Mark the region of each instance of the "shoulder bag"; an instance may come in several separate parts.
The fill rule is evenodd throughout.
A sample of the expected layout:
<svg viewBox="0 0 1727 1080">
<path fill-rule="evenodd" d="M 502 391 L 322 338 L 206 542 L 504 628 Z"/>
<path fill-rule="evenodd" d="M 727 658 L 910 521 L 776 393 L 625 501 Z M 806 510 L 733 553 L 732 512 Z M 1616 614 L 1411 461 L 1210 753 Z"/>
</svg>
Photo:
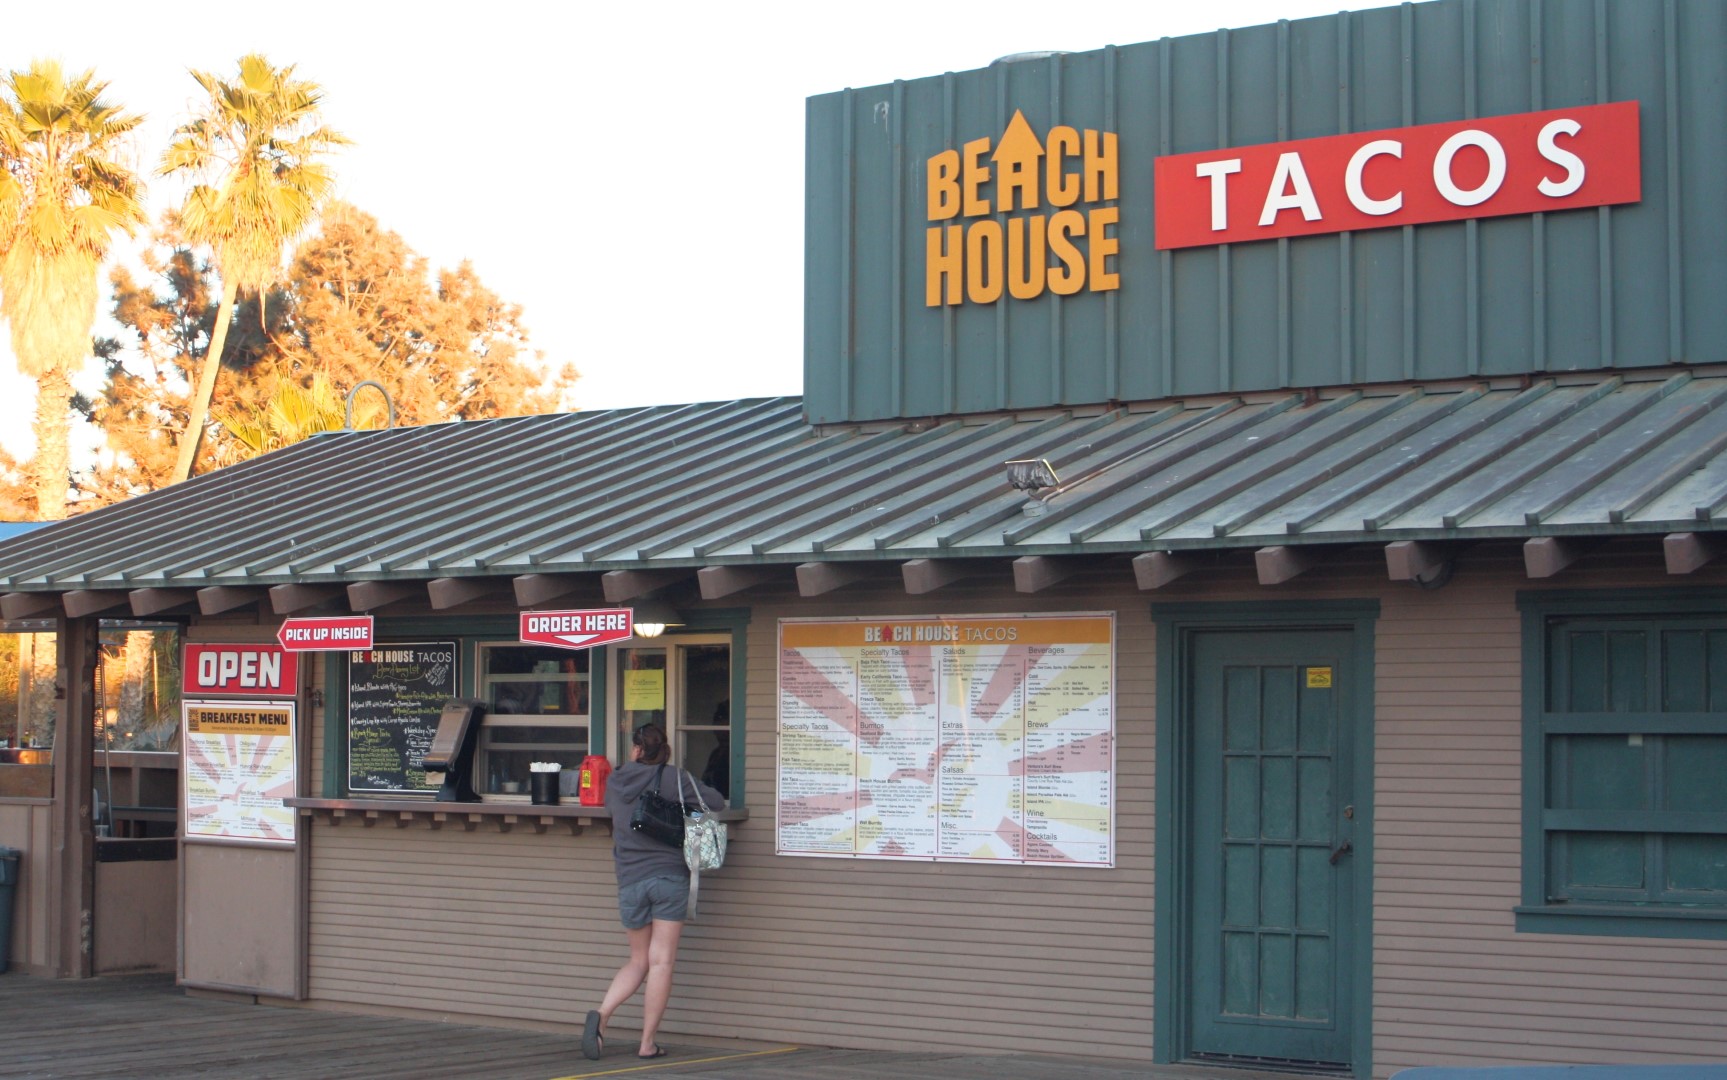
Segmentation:
<svg viewBox="0 0 1727 1080">
<path fill-rule="evenodd" d="M 674 848 L 684 847 L 685 842 L 685 823 L 684 808 L 682 803 L 665 798 L 661 793 L 663 772 L 666 766 L 660 764 L 650 785 L 637 799 L 630 823 L 631 829 L 649 838 Z"/>
<path fill-rule="evenodd" d="M 687 866 L 694 872 L 717 869 L 723 865 L 727 847 L 727 829 L 725 824 L 715 819 L 700 792 L 700 787 L 692 777 L 690 781 L 694 797 L 693 802 L 684 803 L 685 818 L 682 843 Z M 688 775 L 680 772 L 680 799 L 682 795 L 682 778 Z"/>
<path fill-rule="evenodd" d="M 690 871 L 690 881 L 687 918 L 693 921 L 697 914 L 701 871 L 719 869 L 724 862 L 727 846 L 727 826 L 716 819 L 702 797 L 699 784 L 691 777 L 690 782 L 694 791 L 694 804 L 685 803 L 685 811 L 683 845 L 685 861 Z M 681 777 L 688 774 L 680 773 L 680 799 L 683 793 Z"/>
</svg>

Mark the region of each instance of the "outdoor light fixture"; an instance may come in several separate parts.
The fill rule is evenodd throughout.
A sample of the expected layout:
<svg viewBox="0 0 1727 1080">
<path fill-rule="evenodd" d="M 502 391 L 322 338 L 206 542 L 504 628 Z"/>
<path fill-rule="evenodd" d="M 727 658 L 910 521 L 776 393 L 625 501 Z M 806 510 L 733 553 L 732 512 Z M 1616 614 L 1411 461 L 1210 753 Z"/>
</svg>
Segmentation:
<svg viewBox="0 0 1727 1080">
<path fill-rule="evenodd" d="M 1046 510 L 1045 504 L 1038 494 L 1043 489 L 1059 485 L 1059 478 L 1045 458 L 1009 460 L 1006 464 L 1008 484 L 1015 489 L 1026 492 L 1030 499 L 1021 506 L 1022 513 L 1029 517 L 1042 516 Z"/>
<path fill-rule="evenodd" d="M 656 638 L 662 635 L 668 626 L 683 625 L 682 615 L 669 604 L 658 600 L 645 600 L 633 606 L 633 626 L 635 635 L 644 638 Z"/>
<path fill-rule="evenodd" d="M 1026 491 L 1034 494 L 1042 488 L 1056 486 L 1059 482 L 1057 475 L 1045 458 L 1009 460 L 1006 464 L 1008 484 L 1016 489 Z"/>
</svg>

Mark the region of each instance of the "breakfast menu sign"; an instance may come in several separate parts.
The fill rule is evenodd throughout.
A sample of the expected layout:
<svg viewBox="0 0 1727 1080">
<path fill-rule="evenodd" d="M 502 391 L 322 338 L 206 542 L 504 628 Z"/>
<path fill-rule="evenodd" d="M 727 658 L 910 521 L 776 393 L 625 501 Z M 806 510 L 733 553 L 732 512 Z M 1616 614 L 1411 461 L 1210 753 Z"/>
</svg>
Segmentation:
<svg viewBox="0 0 1727 1080">
<path fill-rule="evenodd" d="M 1114 730 L 1113 692 L 1114 618 L 1109 613 L 837 620 L 787 619 L 780 622 L 776 849 L 780 854 L 1103 867 L 1113 866 Z"/>
</svg>

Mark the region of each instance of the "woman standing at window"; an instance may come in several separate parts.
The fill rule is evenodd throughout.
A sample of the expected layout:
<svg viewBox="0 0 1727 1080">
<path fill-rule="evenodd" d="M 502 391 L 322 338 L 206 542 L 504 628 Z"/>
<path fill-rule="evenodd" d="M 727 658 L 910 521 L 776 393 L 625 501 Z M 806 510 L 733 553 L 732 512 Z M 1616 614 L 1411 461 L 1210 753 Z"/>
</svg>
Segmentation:
<svg viewBox="0 0 1727 1080">
<path fill-rule="evenodd" d="M 666 1055 L 655 1039 L 668 1002 L 678 944 L 687 914 L 689 874 L 681 848 L 672 848 L 630 828 L 636 801 L 660 777 L 660 795 L 682 803 L 694 786 L 711 809 L 726 805 L 722 794 L 677 768 L 661 769 L 671 759 L 664 729 L 651 723 L 636 728 L 632 736 L 631 760 L 612 774 L 607 783 L 605 802 L 612 819 L 619 908 L 630 951 L 629 959 L 617 972 L 599 1009 L 587 1013 L 582 1039 L 584 1057 L 598 1059 L 613 1012 L 645 985 L 642 1032 L 637 1057 L 649 1059 Z"/>
</svg>

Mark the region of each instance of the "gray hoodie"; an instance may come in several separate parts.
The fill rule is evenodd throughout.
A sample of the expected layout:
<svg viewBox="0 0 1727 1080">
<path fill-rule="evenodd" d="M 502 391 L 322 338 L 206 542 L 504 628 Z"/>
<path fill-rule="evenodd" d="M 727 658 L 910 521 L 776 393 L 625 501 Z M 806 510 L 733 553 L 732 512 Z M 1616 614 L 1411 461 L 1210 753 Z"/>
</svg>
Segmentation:
<svg viewBox="0 0 1727 1080">
<path fill-rule="evenodd" d="M 619 886 L 631 885 L 654 877 L 688 877 L 682 849 L 670 847 L 633 830 L 630 824 L 637 800 L 651 784 L 659 766 L 628 762 L 616 769 L 607 780 L 605 804 L 612 818 L 616 875 Z M 673 765 L 667 765 L 662 776 L 660 793 L 668 799 L 695 804 L 694 791 L 698 789 L 710 810 L 724 809 L 726 799 L 716 790 Z"/>
</svg>

